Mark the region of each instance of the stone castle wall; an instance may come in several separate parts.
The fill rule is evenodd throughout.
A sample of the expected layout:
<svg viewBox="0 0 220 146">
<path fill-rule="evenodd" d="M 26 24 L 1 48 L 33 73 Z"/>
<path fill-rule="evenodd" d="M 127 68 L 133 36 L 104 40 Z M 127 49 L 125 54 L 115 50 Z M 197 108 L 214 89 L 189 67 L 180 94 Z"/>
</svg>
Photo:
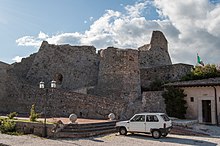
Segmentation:
<svg viewBox="0 0 220 146">
<path fill-rule="evenodd" d="M 41 90 L 35 87 L 27 85 L 24 85 L 18 94 L 11 94 L 10 97 L 0 100 L 0 103 L 5 105 L 0 107 L 0 111 L 4 113 L 16 112 L 21 115 L 29 115 L 30 110 L 32 104 L 35 104 L 36 110 L 39 114 L 43 112 L 44 102 L 45 97 L 46 99 L 46 109 L 48 117 L 57 116 L 61 116 L 68 117 L 71 113 L 75 113 L 78 117 L 89 118 L 95 118 L 106 119 L 108 118 L 108 114 L 112 112 L 116 114 L 116 118 L 118 119 L 123 116 L 124 110 L 127 104 L 127 103 L 120 99 L 116 100 L 112 100 L 108 98 L 89 95 L 72 92 L 68 92 L 64 90 L 58 89 L 49 89 L 47 93 L 46 90 Z"/>
<path fill-rule="evenodd" d="M 7 65 L 0 63 L 0 112 L 18 112 L 22 114 L 28 114 L 32 104 L 35 103 L 38 112 L 42 111 L 44 91 L 38 89 L 39 81 L 45 81 L 45 87 L 49 87 L 50 80 L 56 80 L 58 89 L 49 92 L 46 96 L 48 100 L 47 111 L 53 116 L 69 116 L 72 112 L 82 117 L 89 118 L 104 118 L 111 112 L 115 113 L 118 119 L 127 119 L 135 113 L 141 112 L 158 111 L 162 111 L 163 107 L 155 107 L 158 103 L 162 103 L 161 94 L 154 92 L 141 94 L 141 88 L 149 88 L 150 84 L 156 79 L 164 81 L 175 81 L 179 79 L 190 71 L 192 66 L 182 64 L 172 65 L 168 51 L 167 45 L 167 41 L 162 32 L 154 31 L 152 35 L 151 43 L 141 47 L 137 50 L 129 49 L 119 49 L 111 47 L 100 51 L 97 55 L 96 49 L 92 46 L 51 45 L 44 41 L 41 46 L 38 52 L 22 60 L 22 63 L 16 63 L 11 65 Z M 82 93 L 70 92 L 70 91 L 76 91 Z"/>
<path fill-rule="evenodd" d="M 166 106 L 164 100 L 163 96 L 162 98 L 163 91 L 149 91 L 147 92 L 143 92 L 142 103 L 142 109 L 143 111 L 152 112 L 161 112 L 166 113 L 166 109 L 165 111 Z"/>
<path fill-rule="evenodd" d="M 81 46 L 59 45 L 51 45 L 46 42 L 43 42 L 38 53 L 37 53 L 31 67 L 27 74 L 27 78 L 29 82 L 33 85 L 37 85 L 41 81 L 45 81 L 43 82 L 48 83 L 53 79 L 57 81 L 59 87 L 63 89 L 75 89 L 89 86 L 93 86 L 97 84 L 98 75 L 99 61 L 98 55 L 96 53 L 96 49 L 92 46 Z"/>
<path fill-rule="evenodd" d="M 15 63 L 10 66 L 12 66 L 10 70 L 8 70 L 9 74 L 13 74 L 23 81 L 26 81 L 26 78 L 28 73 L 32 66 L 32 64 L 34 60 L 37 53 L 35 53 L 26 58 L 23 58 L 21 62 L 19 63 Z"/>
<path fill-rule="evenodd" d="M 141 96 L 140 79 L 140 74 L 138 58 L 138 52 L 137 50 L 127 49 L 126 50 L 109 47 L 109 48 L 100 51 L 100 61 L 99 70 L 98 83 L 97 87 L 96 92 L 99 96 L 107 96 L 113 98 L 120 98 L 131 101 L 131 102 L 135 100 Z"/>
<path fill-rule="evenodd" d="M 1 62 L 0 63 L 0 99 L 4 99 L 3 98 L 7 97 L 7 93 L 5 84 L 6 84 L 8 80 L 8 76 L 7 71 L 10 67 L 11 66 L 5 63 Z"/>
<path fill-rule="evenodd" d="M 185 64 L 181 64 L 181 63 L 179 64 L 169 65 L 156 67 L 152 68 L 144 68 L 140 69 L 141 82 L 141 86 L 143 89 L 147 89 L 151 86 L 149 85 L 156 80 L 159 80 L 163 82 L 171 82 L 178 81 L 184 76 L 190 72 L 193 67 L 192 65 Z"/>
</svg>

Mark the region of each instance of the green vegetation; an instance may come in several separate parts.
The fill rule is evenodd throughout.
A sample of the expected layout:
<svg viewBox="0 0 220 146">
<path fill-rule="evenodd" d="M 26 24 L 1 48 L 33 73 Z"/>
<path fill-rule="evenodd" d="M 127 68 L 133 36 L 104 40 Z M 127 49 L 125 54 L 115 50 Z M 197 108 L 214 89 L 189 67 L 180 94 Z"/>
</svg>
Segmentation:
<svg viewBox="0 0 220 146">
<path fill-rule="evenodd" d="M 14 116 L 15 118 L 18 114 L 15 112 L 13 112 L 9 114 L 6 116 L 10 119 L 14 119 Z"/>
<path fill-rule="evenodd" d="M 0 126 L 0 130 L 2 133 L 11 134 L 16 133 L 15 127 L 16 123 L 13 121 L 7 118 L 3 119 L 1 119 L 0 124 L 1 122 Z"/>
<path fill-rule="evenodd" d="M 36 113 L 35 108 L 35 104 L 33 104 L 30 111 L 30 118 L 29 116 L 30 121 L 35 122 L 37 119 L 38 117 L 39 119 L 40 115 L 39 113 Z"/>
<path fill-rule="evenodd" d="M 170 87 L 166 89 L 168 90 L 164 92 L 163 97 L 165 100 L 166 107 L 166 111 L 169 116 L 178 118 L 183 119 L 185 119 L 186 109 L 187 111 L 186 100 L 185 102 L 184 97 L 186 97 L 186 94 L 184 94 L 184 90 L 178 88 Z"/>
<path fill-rule="evenodd" d="M 220 77 L 220 71 L 219 67 L 218 69 L 216 65 L 212 64 L 208 64 L 204 66 L 195 66 L 193 70 L 192 68 L 192 71 L 181 79 L 184 81 L 193 80 L 204 79 L 218 77 Z"/>
</svg>

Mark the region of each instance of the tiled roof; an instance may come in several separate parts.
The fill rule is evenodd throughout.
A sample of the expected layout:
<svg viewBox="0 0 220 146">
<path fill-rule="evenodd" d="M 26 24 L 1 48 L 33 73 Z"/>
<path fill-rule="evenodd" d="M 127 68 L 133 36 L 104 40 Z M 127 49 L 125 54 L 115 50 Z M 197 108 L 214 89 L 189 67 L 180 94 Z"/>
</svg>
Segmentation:
<svg viewBox="0 0 220 146">
<path fill-rule="evenodd" d="M 164 85 L 165 87 L 169 86 L 180 87 L 186 87 L 201 86 L 220 86 L 220 77 L 216 78 L 211 78 L 207 79 L 195 80 L 185 81 L 170 83 Z"/>
</svg>

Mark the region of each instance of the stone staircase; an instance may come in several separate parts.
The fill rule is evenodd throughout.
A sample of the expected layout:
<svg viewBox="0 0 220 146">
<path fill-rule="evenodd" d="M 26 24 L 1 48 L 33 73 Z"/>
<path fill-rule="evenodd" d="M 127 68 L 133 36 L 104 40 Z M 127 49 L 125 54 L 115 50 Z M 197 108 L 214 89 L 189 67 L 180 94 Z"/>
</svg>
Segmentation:
<svg viewBox="0 0 220 146">
<path fill-rule="evenodd" d="M 103 134 L 112 133 L 116 132 L 116 126 L 115 128 L 116 121 L 111 121 L 109 122 L 94 123 L 82 124 L 68 124 L 63 127 L 60 131 L 54 134 L 55 137 L 64 138 L 80 138 L 94 136 Z"/>
</svg>

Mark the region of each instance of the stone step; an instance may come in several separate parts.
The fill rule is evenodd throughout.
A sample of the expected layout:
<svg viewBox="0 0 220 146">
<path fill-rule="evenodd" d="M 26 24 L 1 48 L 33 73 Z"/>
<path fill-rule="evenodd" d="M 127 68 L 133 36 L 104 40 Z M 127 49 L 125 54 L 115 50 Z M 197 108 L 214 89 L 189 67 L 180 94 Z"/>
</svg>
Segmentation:
<svg viewBox="0 0 220 146">
<path fill-rule="evenodd" d="M 64 138 L 80 138 L 94 136 L 103 134 L 112 133 L 116 132 L 116 129 L 108 129 L 106 130 L 95 131 L 87 132 L 59 132 L 55 134 L 55 137 Z"/>
<path fill-rule="evenodd" d="M 115 129 L 115 125 L 105 125 L 103 126 L 90 127 L 76 128 L 68 128 L 66 127 L 60 131 L 64 132 L 87 132 L 98 131 L 110 129 Z"/>
<path fill-rule="evenodd" d="M 107 122 L 97 123 L 83 124 L 69 124 L 65 126 L 65 128 L 74 129 L 89 128 L 98 127 L 111 126 L 115 126 L 116 125 L 116 121 L 112 122 Z"/>
</svg>

